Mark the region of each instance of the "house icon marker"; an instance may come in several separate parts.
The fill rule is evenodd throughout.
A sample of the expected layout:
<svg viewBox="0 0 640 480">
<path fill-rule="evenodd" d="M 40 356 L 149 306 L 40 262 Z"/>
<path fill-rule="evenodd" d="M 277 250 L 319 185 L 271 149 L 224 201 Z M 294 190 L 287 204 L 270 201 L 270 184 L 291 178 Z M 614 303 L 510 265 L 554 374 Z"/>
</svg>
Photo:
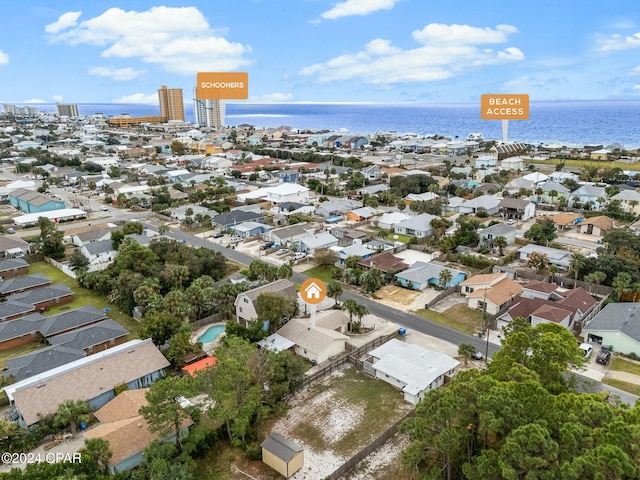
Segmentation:
<svg viewBox="0 0 640 480">
<path fill-rule="evenodd" d="M 300 293 L 302 300 L 309 304 L 318 304 L 326 298 L 326 286 L 324 282 L 316 278 L 309 278 L 303 282 L 300 289 Z"/>
</svg>

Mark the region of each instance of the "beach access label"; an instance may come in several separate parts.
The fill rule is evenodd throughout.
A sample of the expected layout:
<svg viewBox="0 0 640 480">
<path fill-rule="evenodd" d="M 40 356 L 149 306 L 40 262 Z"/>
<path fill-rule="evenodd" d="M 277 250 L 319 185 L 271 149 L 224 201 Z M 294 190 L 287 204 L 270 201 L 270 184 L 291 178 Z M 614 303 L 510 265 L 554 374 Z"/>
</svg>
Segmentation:
<svg viewBox="0 0 640 480">
<path fill-rule="evenodd" d="M 196 97 L 200 100 L 223 100 L 248 99 L 248 72 L 198 72 L 196 82 Z"/>
<path fill-rule="evenodd" d="M 481 97 L 481 119 L 486 120 L 529 120 L 529 94 L 483 94 Z"/>
</svg>

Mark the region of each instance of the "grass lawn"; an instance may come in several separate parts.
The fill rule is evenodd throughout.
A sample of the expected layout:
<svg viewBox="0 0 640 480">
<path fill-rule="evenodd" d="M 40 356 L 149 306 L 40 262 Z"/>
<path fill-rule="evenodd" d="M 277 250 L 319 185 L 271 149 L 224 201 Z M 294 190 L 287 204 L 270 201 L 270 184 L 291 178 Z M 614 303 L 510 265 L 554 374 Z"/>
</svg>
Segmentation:
<svg viewBox="0 0 640 480">
<path fill-rule="evenodd" d="M 636 171 L 640 170 L 640 162 L 633 163 L 629 163 L 617 161 L 616 162 L 606 161 L 592 161 L 587 159 L 583 160 L 577 160 L 569 159 L 565 160 L 554 158 L 540 162 L 530 162 L 535 165 L 554 165 L 563 164 L 567 167 L 573 167 L 577 168 L 588 167 L 595 167 L 607 169 L 618 168 L 625 170 L 629 170 Z"/>
<path fill-rule="evenodd" d="M 622 371 L 636 375 L 640 375 L 640 364 L 635 362 L 630 361 L 619 357 L 615 357 L 611 363 L 610 369 L 613 370 Z"/>
<path fill-rule="evenodd" d="M 73 309 L 87 305 L 91 305 L 100 310 L 107 308 L 111 309 L 106 315 L 120 324 L 129 331 L 128 340 L 138 338 L 139 323 L 129 315 L 121 311 L 116 307 L 108 302 L 105 298 L 99 296 L 90 290 L 80 287 L 75 279 L 68 276 L 64 273 L 53 266 L 45 262 L 38 262 L 29 265 L 28 270 L 29 274 L 41 273 L 51 279 L 54 284 L 59 283 L 67 285 L 74 293 L 74 301 L 68 304 L 48 309 L 46 315 L 50 315 Z"/>
<path fill-rule="evenodd" d="M 332 280 L 331 275 L 332 268 L 328 268 L 320 267 L 316 266 L 302 272 L 310 277 L 317 278 L 327 283 Z"/>
<path fill-rule="evenodd" d="M 417 311 L 418 314 L 428 319 L 450 327 L 471 335 L 475 334 L 482 324 L 482 312 L 470 308 L 465 304 L 459 304 L 453 306 L 442 313 L 437 312 L 429 309 L 421 309 Z"/>
<path fill-rule="evenodd" d="M 640 385 L 635 384 L 615 379 L 605 377 L 602 379 L 602 383 L 606 384 L 633 394 L 640 396 Z"/>
<path fill-rule="evenodd" d="M 389 240 L 393 241 L 397 241 L 405 243 L 410 243 L 412 237 L 407 235 L 402 234 L 390 233 L 385 237 Z"/>
</svg>

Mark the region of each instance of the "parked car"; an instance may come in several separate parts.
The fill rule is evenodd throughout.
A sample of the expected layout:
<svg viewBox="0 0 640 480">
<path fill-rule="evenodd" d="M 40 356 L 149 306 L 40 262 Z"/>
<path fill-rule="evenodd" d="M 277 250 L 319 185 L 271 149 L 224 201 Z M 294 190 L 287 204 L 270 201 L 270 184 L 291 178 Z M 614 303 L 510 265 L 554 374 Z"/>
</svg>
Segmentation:
<svg viewBox="0 0 640 480">
<path fill-rule="evenodd" d="M 290 257 L 294 260 L 299 260 L 306 257 L 306 254 L 301 252 L 296 252 Z"/>
<path fill-rule="evenodd" d="M 103 211 L 109 211 L 109 208 L 107 206 L 103 205 L 101 207 L 100 205 L 100 210 Z"/>
<path fill-rule="evenodd" d="M 611 351 L 607 349 L 603 348 L 598 354 L 596 358 L 596 363 L 603 365 L 607 365 L 610 361 L 611 357 Z"/>
<path fill-rule="evenodd" d="M 280 256 L 285 255 L 290 251 L 286 248 L 280 248 L 276 253 L 276 255 Z"/>
<path fill-rule="evenodd" d="M 15 233 L 15 229 L 12 227 L 8 227 L 6 230 L 7 233 L 9 234 L 13 234 Z"/>
<path fill-rule="evenodd" d="M 591 355 L 593 351 L 593 346 L 587 343 L 580 343 L 579 348 L 584 352 L 584 356 L 587 360 Z"/>
<path fill-rule="evenodd" d="M 260 246 L 261 251 L 262 250 L 266 250 L 270 248 L 274 245 L 274 243 L 273 241 L 269 241 Z"/>
<path fill-rule="evenodd" d="M 224 236 L 224 232 L 219 232 L 215 234 L 214 233 L 213 238 L 220 238 Z"/>
</svg>

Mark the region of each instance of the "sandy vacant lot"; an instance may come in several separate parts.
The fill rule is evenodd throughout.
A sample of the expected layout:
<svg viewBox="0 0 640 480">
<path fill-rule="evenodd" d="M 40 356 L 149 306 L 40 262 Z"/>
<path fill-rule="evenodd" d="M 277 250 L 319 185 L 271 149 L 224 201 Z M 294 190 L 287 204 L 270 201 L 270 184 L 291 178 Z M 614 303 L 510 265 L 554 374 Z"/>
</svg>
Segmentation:
<svg viewBox="0 0 640 480">
<path fill-rule="evenodd" d="M 291 402 L 289 413 L 272 427 L 272 431 L 282 434 L 304 448 L 304 467 L 291 478 L 299 480 L 304 479 L 320 479 L 330 474 L 348 459 L 412 409 L 403 401 L 401 393 L 386 383 L 371 378 L 353 368 L 347 368 L 328 377 L 323 381 L 312 385 L 296 396 Z M 371 469 L 382 469 L 384 464 L 396 460 L 398 450 L 397 446 L 392 454 L 386 454 L 375 458 L 370 455 Z"/>
</svg>

